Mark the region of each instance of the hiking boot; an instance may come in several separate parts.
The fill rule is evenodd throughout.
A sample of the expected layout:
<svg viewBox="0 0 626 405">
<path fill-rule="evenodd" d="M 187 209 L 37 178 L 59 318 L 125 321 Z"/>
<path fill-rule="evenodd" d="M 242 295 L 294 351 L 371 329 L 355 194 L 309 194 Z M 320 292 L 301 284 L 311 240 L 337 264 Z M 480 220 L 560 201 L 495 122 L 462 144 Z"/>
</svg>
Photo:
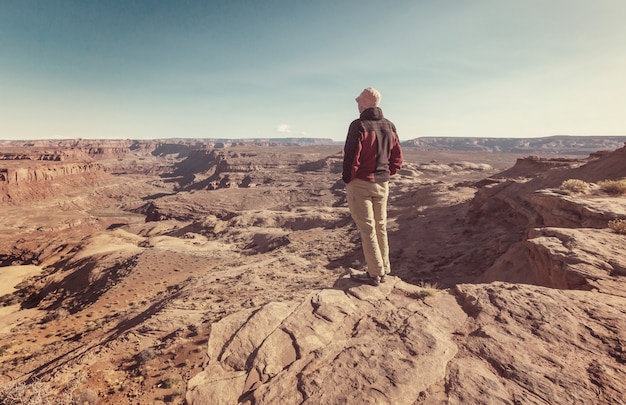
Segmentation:
<svg viewBox="0 0 626 405">
<path fill-rule="evenodd" d="M 386 275 L 383 275 L 379 277 L 379 282 L 381 283 L 385 283 L 386 281 Z"/>
<path fill-rule="evenodd" d="M 381 281 L 381 277 L 377 276 L 373 277 L 371 276 L 367 273 L 362 273 L 364 274 L 351 274 L 350 278 L 355 281 L 362 283 L 369 284 L 373 286 L 377 286 L 379 285 Z"/>
</svg>

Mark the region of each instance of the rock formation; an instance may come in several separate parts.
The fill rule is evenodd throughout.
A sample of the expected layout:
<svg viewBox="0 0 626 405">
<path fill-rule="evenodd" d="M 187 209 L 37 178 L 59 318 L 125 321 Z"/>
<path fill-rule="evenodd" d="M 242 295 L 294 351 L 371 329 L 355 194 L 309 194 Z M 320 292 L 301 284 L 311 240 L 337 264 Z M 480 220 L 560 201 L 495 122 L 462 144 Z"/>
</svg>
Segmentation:
<svg viewBox="0 0 626 405">
<path fill-rule="evenodd" d="M 494 223 L 494 215 L 506 226 L 498 231 L 509 241 L 512 234 L 517 234 L 519 239 L 486 270 L 483 276 L 484 281 L 498 280 L 531 283 L 561 289 L 587 289 L 625 296 L 621 276 L 626 260 L 618 254 L 624 241 L 622 235 L 617 235 L 608 228 L 609 220 L 626 218 L 626 202 L 623 197 L 609 195 L 598 190 L 585 193 L 569 193 L 560 189 L 560 185 L 567 179 L 577 179 L 596 184 L 601 181 L 626 179 L 626 148 L 621 148 L 611 153 L 593 157 L 586 161 L 571 161 L 565 165 L 528 165 L 525 159 L 503 174 L 516 173 L 516 180 L 508 180 L 482 188 L 475 196 L 469 216 L 477 223 L 488 221 Z"/>
<path fill-rule="evenodd" d="M 623 401 L 625 351 L 623 346 L 624 300 L 616 301 L 610 296 L 503 283 L 459 285 L 450 293 L 434 292 L 395 279 L 381 288 L 354 285 L 342 279 L 333 288 L 314 292 L 301 302 L 273 303 L 226 317 L 213 325 L 208 344 L 208 365 L 189 381 L 186 398 L 190 404 L 273 403 L 313 404 L 330 403 L 380 403 L 389 404 L 440 403 L 619 403 Z"/>
<path fill-rule="evenodd" d="M 17 165 L 13 164 L 0 168 L 0 203 L 17 203 L 45 198 L 53 195 L 60 187 L 65 189 L 80 185 L 92 185 L 104 180 L 106 176 L 101 166 L 93 162 L 70 163 L 66 162 L 28 162 L 30 163 Z"/>
<path fill-rule="evenodd" d="M 626 400 L 624 385 L 626 354 L 624 272 L 626 261 L 620 255 L 626 239 L 607 229 L 608 219 L 626 218 L 626 205 L 621 198 L 598 195 L 574 196 L 545 191 L 543 187 L 555 187 L 572 176 L 596 181 L 626 177 L 626 149 L 621 149 L 597 159 L 528 165 L 523 158 L 511 171 L 518 172 L 518 179 L 483 187 L 473 200 L 468 219 L 475 224 L 490 223 L 519 238 L 501 237 L 498 243 L 509 244 L 479 278 L 485 281 L 500 280 L 524 283 L 458 284 L 449 291 L 428 295 L 427 290 L 398 281 L 380 288 L 353 285 L 341 278 L 332 289 L 314 293 L 301 303 L 270 304 L 245 313 L 234 314 L 213 326 L 208 344 L 208 366 L 188 383 L 187 401 L 191 403 L 275 403 L 289 397 L 288 403 L 387 403 L 391 404 L 438 403 L 620 403 Z"/>
<path fill-rule="evenodd" d="M 0 403 L 16 397 L 33 401 L 37 393 L 64 403 L 315 404 L 325 403 L 430 404 L 613 404 L 626 403 L 626 295 L 624 291 L 626 236 L 608 228 L 609 220 L 626 219 L 625 198 L 604 193 L 599 182 L 626 178 L 626 148 L 606 151 L 584 158 L 436 152 L 405 146 L 406 165 L 392 181 L 389 211 L 389 229 L 393 277 L 379 287 L 355 284 L 348 275 L 363 269 L 358 234 L 346 208 L 344 187 L 339 178 L 342 154 L 336 145 L 297 147 L 224 144 L 217 149 L 199 141 L 93 142 L 80 140 L 62 147 L 81 149 L 81 159 L 48 161 L 27 158 L 0 163 L 0 185 L 31 188 L 0 202 L 3 211 L 0 239 L 0 279 L 5 276 L 0 303 Z M 588 191 L 575 193 L 560 187 L 569 178 L 589 183 Z M 54 150 L 49 143 L 31 147 Z M 22 150 L 22 157 L 40 155 Z"/>
<path fill-rule="evenodd" d="M 497 153 L 514 153 L 522 155 L 547 154 L 574 155 L 585 155 L 601 150 L 613 150 L 622 146 L 626 140 L 626 136 L 574 136 L 559 135 L 550 137 L 528 138 L 490 138 L 468 137 L 423 137 L 405 141 L 402 145 L 417 147 L 424 150 L 475 151 Z"/>
</svg>

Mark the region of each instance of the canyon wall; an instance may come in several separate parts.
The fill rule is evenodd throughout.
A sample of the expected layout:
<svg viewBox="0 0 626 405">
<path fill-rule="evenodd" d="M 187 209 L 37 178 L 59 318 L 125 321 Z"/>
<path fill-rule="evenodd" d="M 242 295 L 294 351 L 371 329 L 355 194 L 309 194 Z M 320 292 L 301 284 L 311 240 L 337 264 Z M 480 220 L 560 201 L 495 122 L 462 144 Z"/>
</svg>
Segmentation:
<svg viewBox="0 0 626 405">
<path fill-rule="evenodd" d="M 609 222 L 616 219 L 626 219 L 626 201 L 622 195 L 612 195 L 603 191 L 598 184 L 607 180 L 621 180 L 626 178 L 626 147 L 615 151 L 591 155 L 588 159 L 564 161 L 543 160 L 535 157 L 519 159 L 515 166 L 499 175 L 491 176 L 496 183 L 483 186 L 476 194 L 468 214 L 469 222 L 492 233 L 488 248 L 484 247 L 485 252 L 494 252 L 494 257 L 485 257 L 490 264 L 482 277 L 483 282 L 501 281 L 533 284 L 561 289 L 594 290 L 626 297 L 622 287 L 626 264 L 621 253 L 625 237 L 610 230 Z M 572 192 L 562 188 L 563 181 L 575 179 L 589 183 L 589 190 L 585 192 Z"/>
<path fill-rule="evenodd" d="M 100 165 L 94 162 L 60 162 L 56 161 L 50 162 L 28 162 L 20 161 L 19 166 L 13 162 L 8 165 L 0 165 L 0 204 L 11 203 L 19 203 L 24 201 L 39 200 L 59 194 L 64 194 L 70 192 L 80 186 L 94 185 L 106 178 L 106 174 Z"/>
</svg>

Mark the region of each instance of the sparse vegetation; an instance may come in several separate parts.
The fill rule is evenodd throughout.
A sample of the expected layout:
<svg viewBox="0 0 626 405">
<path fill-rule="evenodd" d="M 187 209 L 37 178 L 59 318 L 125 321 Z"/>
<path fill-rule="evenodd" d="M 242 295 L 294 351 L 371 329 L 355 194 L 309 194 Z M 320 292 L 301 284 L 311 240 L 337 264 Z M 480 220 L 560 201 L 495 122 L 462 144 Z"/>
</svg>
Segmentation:
<svg viewBox="0 0 626 405">
<path fill-rule="evenodd" d="M 610 229 L 619 234 L 626 234 L 626 220 L 622 219 L 616 219 L 608 222 L 608 225 Z"/>
<path fill-rule="evenodd" d="M 49 313 L 42 319 L 42 323 L 47 323 L 56 320 L 62 320 L 67 318 L 70 314 L 70 313 L 67 309 L 63 308 L 57 308 L 57 309 Z"/>
<path fill-rule="evenodd" d="M 68 390 L 59 396 L 55 396 L 49 383 L 39 381 L 35 381 L 28 384 L 11 382 L 0 387 L 0 404 L 7 405 L 69 405 L 74 403 L 71 396 L 71 391 Z"/>
<path fill-rule="evenodd" d="M 175 387 L 180 381 L 180 377 L 173 375 L 171 375 L 161 381 L 158 386 L 161 388 L 168 389 Z"/>
<path fill-rule="evenodd" d="M 422 300 L 429 296 L 434 296 L 437 292 L 439 288 L 436 283 L 432 283 L 421 281 L 417 286 L 419 287 L 419 291 L 412 292 L 406 294 L 406 296 L 413 299 Z"/>
<path fill-rule="evenodd" d="M 156 350 L 152 347 L 148 347 L 144 349 L 141 352 L 136 355 L 136 360 L 139 365 L 143 365 L 147 363 L 151 360 L 158 356 Z"/>
<path fill-rule="evenodd" d="M 626 177 L 625 179 L 615 180 L 606 180 L 598 182 L 598 185 L 602 191 L 608 194 L 613 195 L 622 195 L 626 194 Z"/>
<path fill-rule="evenodd" d="M 439 289 L 437 284 L 435 283 L 422 282 L 424 281 L 420 282 L 419 287 L 422 288 L 423 292 L 423 297 L 435 295 L 438 290 Z"/>
<path fill-rule="evenodd" d="M 561 185 L 560 189 L 572 193 L 582 193 L 587 192 L 590 188 L 590 184 L 582 180 L 576 179 L 569 179 L 564 181 Z"/>
<path fill-rule="evenodd" d="M 507 266 L 509 246 L 529 236 L 528 221 L 516 221 L 533 189 L 549 188 L 549 195 L 558 197 L 545 202 L 546 225 L 568 220 L 564 211 L 551 213 L 549 203 L 564 197 L 566 206 L 590 207 L 594 227 L 605 227 L 604 232 L 580 232 L 580 248 L 594 251 L 612 269 L 589 267 L 589 277 L 618 279 L 625 272 L 618 260 L 610 261 L 613 254 L 618 255 L 623 237 L 606 228 L 609 219 L 626 219 L 620 212 L 620 197 L 612 197 L 600 190 L 597 180 L 616 177 L 582 170 L 568 175 L 560 169 L 528 182 L 541 167 L 580 167 L 581 159 L 538 161 L 525 171 L 523 164 L 502 178 L 484 179 L 480 176 L 425 174 L 412 161 L 396 183 L 390 226 L 394 275 L 368 297 L 339 280 L 366 267 L 361 257 L 359 232 L 347 212 L 343 185 L 327 190 L 336 180 L 342 158 L 333 145 L 322 169 L 309 172 L 305 154 L 291 161 L 300 151 L 286 153 L 284 174 L 274 161 L 283 155 L 270 150 L 271 178 L 264 189 L 261 163 L 255 189 L 215 192 L 216 204 L 208 204 L 210 190 L 198 188 L 177 195 L 178 179 L 159 177 L 153 163 L 134 171 L 105 161 L 112 171 L 134 177 L 116 186 L 109 181 L 88 194 L 97 206 L 143 211 L 151 199 L 167 221 L 130 221 L 112 216 L 104 222 L 83 218 L 92 201 L 67 202 L 68 211 L 55 209 L 48 222 L 28 223 L 27 218 L 48 219 L 37 211 L 5 229 L 41 229 L 6 245 L 6 250 L 35 249 L 38 266 L 53 269 L 33 282 L 37 290 L 19 299 L 28 311 L 21 321 L 6 317 L 7 340 L 0 343 L 0 393 L 5 379 L 41 378 L 45 401 L 23 396 L 11 402 L 0 396 L 0 404 L 184 404 L 189 387 L 189 398 L 221 394 L 225 403 L 253 401 L 252 390 L 269 393 L 317 387 L 316 376 L 339 368 L 356 371 L 356 380 L 339 381 L 332 390 L 343 397 L 326 399 L 329 404 L 355 392 L 352 385 L 367 386 L 369 376 L 397 367 L 412 378 L 431 371 L 431 357 L 444 366 L 448 358 L 437 353 L 451 342 L 497 339 L 499 331 L 524 334 L 529 352 L 517 358 L 528 369 L 536 346 L 541 351 L 550 326 L 547 322 L 539 334 L 532 333 L 538 317 L 529 317 L 525 308 L 539 306 L 549 297 L 555 318 L 579 308 L 581 332 L 562 342 L 563 350 L 580 350 L 581 356 L 572 356 L 572 366 L 559 371 L 572 387 L 570 396 L 590 404 L 598 399 L 597 385 L 588 382 L 600 371 L 615 364 L 615 344 L 598 345 L 592 335 L 604 319 L 619 320 L 619 308 L 610 307 L 611 294 L 594 294 L 602 316 L 592 317 L 598 307 L 584 297 L 570 295 L 561 309 L 559 278 L 548 296 L 522 284 L 471 285 L 488 263 L 514 277 L 527 266 Z M 469 372 L 462 375 L 471 391 L 458 384 L 450 393 L 422 391 L 416 401 L 431 402 L 449 395 L 471 403 L 490 396 L 480 389 L 480 372 L 475 382 Z M 319 330 L 335 329 L 335 342 L 347 342 L 345 348 L 313 345 L 305 351 L 300 340 Z M 551 363 L 523 382 L 565 397 L 563 386 L 542 376 L 555 374 Z M 240 377 L 229 361 L 237 358 L 246 369 L 270 361 L 270 369 L 253 371 L 244 392 L 226 380 Z M 464 318 L 463 310 L 499 328 L 449 335 Z M 271 251 L 257 250 L 251 255 L 241 253 L 251 241 L 270 242 L 288 233 L 290 243 Z M 587 192 L 578 195 L 557 189 L 563 180 L 576 177 L 590 181 Z M 331 356 L 336 348 L 348 354 L 323 363 L 311 377 L 300 366 Z M 382 382 L 387 393 L 403 395 L 404 386 L 415 381 L 400 378 Z M 522 206 L 501 207 L 500 201 L 518 193 Z M 283 318 L 289 323 L 289 334 L 265 324 Z M 89 377 L 72 389 L 64 387 L 82 370 Z M 494 384 L 518 384 L 517 375 L 502 374 Z M 365 309 L 380 300 L 379 313 L 373 320 Z M 81 224 L 56 231 L 60 216 L 69 215 L 63 223 Z M 202 160 L 196 181 L 211 175 Z M 266 346 L 274 339 L 287 343 L 283 351 Z M 258 161 L 225 163 L 248 170 Z M 606 388 L 603 399 L 615 401 L 620 393 Z M 255 336 L 250 344 L 238 345 L 246 337 L 249 325 Z M 502 350 L 516 350 L 516 340 L 504 340 Z M 419 328 L 427 328 L 439 342 L 423 338 Z M 330 318 L 311 315 L 311 303 L 322 305 L 319 313 Z M 172 174 L 184 159 L 171 157 Z M 490 360 L 482 357 L 476 366 L 491 368 Z M 605 338 L 614 344 L 617 332 L 611 329 Z M 421 148 L 407 148 L 423 160 Z M 422 361 L 404 361 L 415 356 L 426 359 L 426 369 Z M 145 250 L 136 248 L 140 240 L 148 240 Z M 136 264 L 125 266 L 127 256 L 136 258 Z M 614 286 L 596 282 L 597 291 Z M 215 365 L 225 368 L 216 380 Z M 387 344 L 388 350 L 378 351 L 379 341 Z M 142 191 L 147 180 L 157 185 Z M 426 318 L 413 316 L 421 308 Z M 362 355 L 372 361 L 353 361 Z M 462 284 L 453 293 L 447 287 Z M 316 146 L 313 155 L 324 156 Z M 206 387 L 195 384 L 206 378 Z M 386 339 L 392 332 L 400 338 Z M 497 313 L 507 310 L 504 320 Z"/>
<path fill-rule="evenodd" d="M 6 352 L 7 354 L 8 350 L 12 347 L 12 344 L 8 343 L 1 346 L 0 347 L 0 356 L 3 356 Z"/>
<path fill-rule="evenodd" d="M 2 296 L 0 296 L 0 306 L 8 306 L 18 304 L 20 301 L 18 294 L 6 294 Z"/>
</svg>

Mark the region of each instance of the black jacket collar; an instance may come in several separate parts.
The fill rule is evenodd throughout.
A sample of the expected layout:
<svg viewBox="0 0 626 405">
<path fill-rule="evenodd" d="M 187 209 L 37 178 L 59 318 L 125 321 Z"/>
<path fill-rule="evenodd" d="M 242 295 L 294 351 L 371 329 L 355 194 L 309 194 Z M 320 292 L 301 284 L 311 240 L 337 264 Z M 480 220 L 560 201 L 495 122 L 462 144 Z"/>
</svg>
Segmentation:
<svg viewBox="0 0 626 405">
<path fill-rule="evenodd" d="M 360 119 L 365 120 L 380 120 L 384 118 L 384 116 L 382 110 L 378 107 L 373 107 L 365 110 L 360 114 Z"/>
</svg>

